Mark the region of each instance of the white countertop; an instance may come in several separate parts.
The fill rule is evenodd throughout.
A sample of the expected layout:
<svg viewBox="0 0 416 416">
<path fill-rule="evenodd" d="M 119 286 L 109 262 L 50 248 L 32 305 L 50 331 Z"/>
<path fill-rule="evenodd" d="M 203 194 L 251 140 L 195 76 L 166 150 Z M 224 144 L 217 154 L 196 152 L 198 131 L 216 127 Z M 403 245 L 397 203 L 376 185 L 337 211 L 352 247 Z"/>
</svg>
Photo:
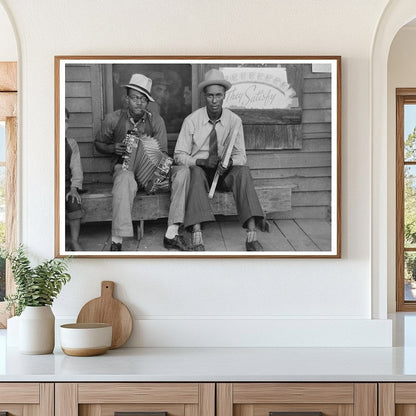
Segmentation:
<svg viewBox="0 0 416 416">
<path fill-rule="evenodd" d="M 57 344 L 53 355 L 28 355 L 20 354 L 16 347 L 6 346 L 6 330 L 0 330 L 0 381 L 73 382 L 237 382 L 345 381 L 372 382 L 416 381 L 416 335 L 416 314 L 397 314 L 393 317 L 394 329 L 395 347 L 387 348 L 122 348 L 111 350 L 100 356 L 90 357 L 73 357 L 65 355 Z"/>
<path fill-rule="evenodd" d="M 416 348 L 407 348 L 398 347 L 394 348 L 120 348 L 95 357 L 69 357 L 56 348 L 54 354 L 44 355 L 22 355 L 15 349 L 8 348 L 0 359 L 0 381 L 81 382 L 97 381 L 154 382 L 189 382 L 286 381 L 416 381 Z"/>
</svg>

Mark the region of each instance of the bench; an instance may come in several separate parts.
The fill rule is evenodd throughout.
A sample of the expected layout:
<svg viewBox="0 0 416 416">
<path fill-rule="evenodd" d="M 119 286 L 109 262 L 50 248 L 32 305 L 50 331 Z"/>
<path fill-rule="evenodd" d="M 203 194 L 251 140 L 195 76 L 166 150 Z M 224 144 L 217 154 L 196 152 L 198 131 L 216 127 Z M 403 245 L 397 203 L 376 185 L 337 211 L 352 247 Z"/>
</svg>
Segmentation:
<svg viewBox="0 0 416 416">
<path fill-rule="evenodd" d="M 112 221 L 112 203 L 111 184 L 86 184 L 84 187 L 86 191 L 81 195 L 84 214 L 82 223 Z M 170 202 L 170 193 L 161 193 L 152 195 L 148 195 L 143 192 L 138 192 L 135 198 L 132 211 L 132 220 L 140 222 L 137 231 L 139 241 L 144 236 L 144 222 L 147 220 L 155 220 L 168 217 Z M 291 210 L 291 187 L 267 186 L 256 187 L 256 191 L 265 214 L 273 212 L 286 211 Z M 217 191 L 211 201 L 211 205 L 214 215 L 236 215 L 237 213 L 232 192 L 219 192 Z"/>
</svg>

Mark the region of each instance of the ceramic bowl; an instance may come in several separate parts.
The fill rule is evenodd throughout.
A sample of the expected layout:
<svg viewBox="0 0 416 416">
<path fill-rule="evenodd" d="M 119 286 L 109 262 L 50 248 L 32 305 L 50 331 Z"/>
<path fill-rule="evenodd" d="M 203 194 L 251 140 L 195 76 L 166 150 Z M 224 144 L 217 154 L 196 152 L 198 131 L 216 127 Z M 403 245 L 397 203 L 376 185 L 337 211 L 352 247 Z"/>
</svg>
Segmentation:
<svg viewBox="0 0 416 416">
<path fill-rule="evenodd" d="M 73 323 L 69 324 L 65 324 L 60 326 L 60 334 L 61 348 L 65 354 L 73 356 L 90 356 L 102 354 L 106 352 L 110 348 L 112 339 L 112 326 L 105 323 Z"/>
</svg>

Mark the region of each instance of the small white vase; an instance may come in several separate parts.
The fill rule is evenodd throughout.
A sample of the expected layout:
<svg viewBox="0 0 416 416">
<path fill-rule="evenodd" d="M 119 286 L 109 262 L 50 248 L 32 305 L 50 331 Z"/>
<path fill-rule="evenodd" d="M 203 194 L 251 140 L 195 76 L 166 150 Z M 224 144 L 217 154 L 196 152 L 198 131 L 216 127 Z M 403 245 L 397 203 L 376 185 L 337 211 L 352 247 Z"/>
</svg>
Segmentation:
<svg viewBox="0 0 416 416">
<path fill-rule="evenodd" d="M 53 352 L 55 339 L 55 318 L 50 306 L 26 306 L 21 315 L 19 321 L 19 351 L 24 354 L 48 354 Z"/>
<path fill-rule="evenodd" d="M 19 336 L 19 324 L 20 316 L 13 316 L 15 317 L 8 318 L 7 321 L 7 331 L 6 335 L 7 343 L 7 347 L 13 347 L 18 348 L 19 342 L 18 344 Z"/>
</svg>

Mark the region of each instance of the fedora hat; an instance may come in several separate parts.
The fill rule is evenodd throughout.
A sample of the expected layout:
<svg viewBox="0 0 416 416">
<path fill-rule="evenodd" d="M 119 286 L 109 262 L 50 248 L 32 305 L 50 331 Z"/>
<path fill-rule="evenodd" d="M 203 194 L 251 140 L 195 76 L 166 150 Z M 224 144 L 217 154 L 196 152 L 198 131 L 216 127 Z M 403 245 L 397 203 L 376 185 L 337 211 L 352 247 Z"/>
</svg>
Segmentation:
<svg viewBox="0 0 416 416">
<path fill-rule="evenodd" d="M 141 74 L 133 74 L 131 77 L 129 84 L 123 85 L 123 87 L 133 89 L 141 93 L 146 96 L 149 100 L 150 101 L 154 102 L 154 100 L 151 96 L 150 92 L 152 84 L 152 80 L 149 78 Z"/>
<path fill-rule="evenodd" d="M 225 79 L 223 73 L 217 69 L 212 69 L 205 73 L 204 80 L 198 86 L 198 87 L 200 93 L 205 87 L 212 85 L 220 85 L 224 87 L 226 91 L 231 88 L 232 84 L 226 80 Z"/>
</svg>

